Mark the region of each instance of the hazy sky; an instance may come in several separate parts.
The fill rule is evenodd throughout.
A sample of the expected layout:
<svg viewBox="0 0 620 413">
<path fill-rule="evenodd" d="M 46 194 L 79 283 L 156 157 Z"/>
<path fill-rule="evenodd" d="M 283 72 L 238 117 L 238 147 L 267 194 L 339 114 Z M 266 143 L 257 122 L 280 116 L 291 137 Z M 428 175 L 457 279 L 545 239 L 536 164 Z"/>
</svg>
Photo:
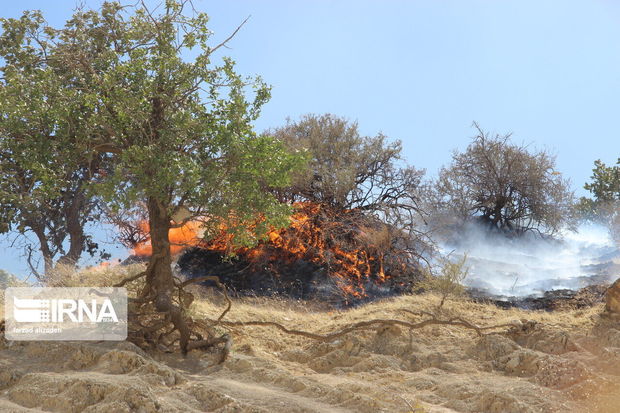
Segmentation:
<svg viewBox="0 0 620 413">
<path fill-rule="evenodd" d="M 465 148 L 473 132 L 470 124 L 475 120 L 485 129 L 502 133 L 513 132 L 513 140 L 556 153 L 559 170 L 571 179 L 578 194 L 585 194 L 581 188 L 589 176 L 595 158 L 613 164 L 620 154 L 620 3 L 612 0 L 553 1 L 445 0 L 410 1 L 246 0 L 194 0 L 195 8 L 209 13 L 215 41 L 225 39 L 246 17 L 252 16 L 224 53 L 236 59 L 240 73 L 259 74 L 273 86 L 273 95 L 256 124 L 258 130 L 283 124 L 287 117 L 296 118 L 305 113 L 332 113 L 357 120 L 364 134 L 382 132 L 392 138 L 402 140 L 407 161 L 434 176 L 440 166 L 449 162 L 452 149 Z M 60 25 L 69 17 L 76 3 L 72 1 L 23 0 L 16 2 L 0 0 L 2 17 L 18 17 L 25 9 L 41 9 L 52 24 Z M 24 273 L 25 265 L 11 254 L 0 255 L 0 268 Z M 101 1 L 85 1 L 86 6 L 97 6 Z"/>
</svg>

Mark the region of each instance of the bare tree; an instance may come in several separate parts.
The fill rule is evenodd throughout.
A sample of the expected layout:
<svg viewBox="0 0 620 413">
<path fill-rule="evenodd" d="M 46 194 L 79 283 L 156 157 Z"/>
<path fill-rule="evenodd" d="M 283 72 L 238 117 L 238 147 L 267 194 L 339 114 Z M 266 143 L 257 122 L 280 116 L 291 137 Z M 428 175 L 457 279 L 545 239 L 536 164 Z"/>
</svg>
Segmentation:
<svg viewBox="0 0 620 413">
<path fill-rule="evenodd" d="M 477 134 L 464 153 L 455 152 L 451 164 L 441 169 L 435 189 L 436 193 L 435 206 L 441 211 L 450 213 L 462 220 L 475 218 L 492 228 L 517 233 L 533 231 L 548 235 L 555 233 L 564 226 L 572 227 L 575 223 L 574 205 L 574 196 L 569 186 L 569 182 L 556 169 L 555 158 L 546 151 L 530 152 L 526 146 L 513 144 L 510 140 L 510 134 L 492 136 L 474 123 Z"/>
</svg>

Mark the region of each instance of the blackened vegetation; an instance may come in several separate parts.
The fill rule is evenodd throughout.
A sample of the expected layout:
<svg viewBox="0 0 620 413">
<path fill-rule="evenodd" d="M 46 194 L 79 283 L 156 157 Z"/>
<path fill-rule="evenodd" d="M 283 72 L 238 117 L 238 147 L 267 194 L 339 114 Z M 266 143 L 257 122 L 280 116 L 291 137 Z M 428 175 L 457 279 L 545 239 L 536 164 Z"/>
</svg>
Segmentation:
<svg viewBox="0 0 620 413">
<path fill-rule="evenodd" d="M 181 273 L 189 278 L 211 275 L 218 276 L 227 287 L 231 295 L 256 295 L 263 296 L 282 295 L 299 299 L 317 299 L 335 306 L 346 306 L 409 291 L 414 283 L 420 280 L 419 258 L 409 251 L 405 234 L 375 217 L 366 215 L 356 209 L 338 212 L 333 209 L 313 203 L 297 204 L 290 227 L 269 234 L 269 239 L 250 249 L 241 248 L 235 251 L 236 256 L 231 258 L 221 239 L 216 239 L 202 246 L 189 249 L 179 258 L 178 263 Z"/>
<path fill-rule="evenodd" d="M 591 307 L 603 302 L 608 285 L 604 284 L 598 284 L 589 286 L 576 290 L 561 289 L 557 290 L 545 291 L 541 297 L 534 296 L 522 297 L 510 297 L 490 296 L 486 293 L 482 291 L 474 290 L 469 291 L 470 298 L 478 302 L 492 303 L 502 308 L 519 308 L 529 310 L 538 310 L 551 311 L 587 308 Z"/>
</svg>

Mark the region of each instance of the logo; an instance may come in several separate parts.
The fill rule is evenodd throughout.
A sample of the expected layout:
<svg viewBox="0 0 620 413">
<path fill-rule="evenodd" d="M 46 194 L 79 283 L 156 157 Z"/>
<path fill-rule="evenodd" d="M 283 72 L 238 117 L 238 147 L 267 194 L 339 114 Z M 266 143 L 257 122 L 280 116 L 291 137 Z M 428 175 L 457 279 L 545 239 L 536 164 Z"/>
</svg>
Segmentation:
<svg viewBox="0 0 620 413">
<path fill-rule="evenodd" d="M 21 299 L 14 297 L 14 305 L 13 316 L 17 322 L 50 322 L 49 309 L 49 300 Z"/>
<path fill-rule="evenodd" d="M 25 299 L 20 299 L 14 296 L 14 305 L 13 316 L 17 322 L 64 322 L 66 317 L 68 321 L 77 322 L 83 322 L 86 320 L 92 322 L 100 322 L 109 321 L 118 322 L 118 318 L 110 300 L 106 298 L 99 307 L 96 299 L 92 299 L 90 305 L 84 300 L 62 299 L 43 300 Z"/>
<path fill-rule="evenodd" d="M 127 294 L 124 288 L 79 287 L 81 288 L 8 288 L 5 292 L 5 314 L 6 322 L 5 335 L 8 340 L 124 340 L 127 335 Z"/>
</svg>

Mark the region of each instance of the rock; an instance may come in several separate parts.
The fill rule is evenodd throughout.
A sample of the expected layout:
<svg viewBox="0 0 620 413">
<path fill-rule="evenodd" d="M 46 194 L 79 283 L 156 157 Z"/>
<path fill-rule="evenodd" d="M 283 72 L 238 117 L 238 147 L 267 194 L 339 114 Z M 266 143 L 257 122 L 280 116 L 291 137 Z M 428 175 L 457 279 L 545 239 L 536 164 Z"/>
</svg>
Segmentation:
<svg viewBox="0 0 620 413">
<path fill-rule="evenodd" d="M 605 294 L 605 311 L 611 314 L 620 316 L 620 278 L 614 282 L 607 290 Z"/>
</svg>

